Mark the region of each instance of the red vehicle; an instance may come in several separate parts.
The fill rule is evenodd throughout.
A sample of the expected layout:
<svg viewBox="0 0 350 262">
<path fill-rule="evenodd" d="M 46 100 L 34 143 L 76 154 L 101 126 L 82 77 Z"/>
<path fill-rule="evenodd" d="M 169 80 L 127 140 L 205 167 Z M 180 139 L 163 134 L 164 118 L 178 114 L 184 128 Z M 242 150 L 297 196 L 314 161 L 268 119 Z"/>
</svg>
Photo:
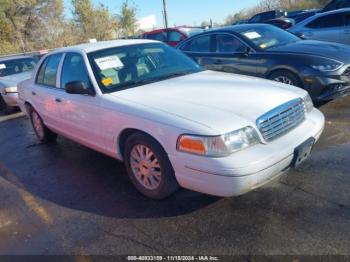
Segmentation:
<svg viewBox="0 0 350 262">
<path fill-rule="evenodd" d="M 155 40 L 164 42 L 169 45 L 174 47 L 180 42 L 183 40 L 188 38 L 196 34 L 201 33 L 205 30 L 203 28 L 197 27 L 179 26 L 181 27 L 168 28 L 164 29 L 160 29 L 148 32 L 145 32 L 142 36 L 143 38 Z"/>
</svg>

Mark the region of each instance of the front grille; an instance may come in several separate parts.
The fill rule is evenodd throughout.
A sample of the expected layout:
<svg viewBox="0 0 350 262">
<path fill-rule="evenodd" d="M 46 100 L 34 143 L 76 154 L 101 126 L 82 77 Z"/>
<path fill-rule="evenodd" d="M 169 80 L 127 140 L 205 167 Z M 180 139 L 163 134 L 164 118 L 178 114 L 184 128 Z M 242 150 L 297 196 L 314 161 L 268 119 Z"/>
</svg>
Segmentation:
<svg viewBox="0 0 350 262">
<path fill-rule="evenodd" d="M 343 72 L 342 76 L 344 76 L 348 78 L 350 78 L 350 67 L 349 67 Z"/>
<path fill-rule="evenodd" d="M 301 124 L 305 118 L 305 107 L 304 103 L 302 99 L 298 98 L 290 101 L 279 106 L 266 113 L 257 119 L 256 123 L 265 141 L 269 142 L 279 137 Z"/>
</svg>

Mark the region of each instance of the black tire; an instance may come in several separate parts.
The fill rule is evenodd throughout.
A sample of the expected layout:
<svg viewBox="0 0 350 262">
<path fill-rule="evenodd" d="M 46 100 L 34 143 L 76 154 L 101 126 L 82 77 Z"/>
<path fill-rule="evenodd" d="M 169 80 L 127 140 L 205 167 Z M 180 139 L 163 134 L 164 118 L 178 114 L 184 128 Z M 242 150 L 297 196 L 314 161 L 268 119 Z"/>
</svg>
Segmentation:
<svg viewBox="0 0 350 262">
<path fill-rule="evenodd" d="M 160 144 L 153 138 L 141 132 L 138 132 L 131 135 L 126 141 L 124 153 L 126 170 L 131 181 L 138 191 L 149 198 L 160 200 L 169 196 L 178 190 L 179 186 L 176 179 L 174 170 L 168 158 L 167 154 Z M 155 161 L 159 164 L 159 168 L 141 167 L 142 165 L 141 161 L 139 163 L 140 167 L 135 167 L 136 164 L 135 159 L 135 152 L 140 148 L 149 149 L 153 154 L 154 158 L 151 157 L 148 163 Z M 155 188 L 147 188 L 141 180 L 148 181 L 149 187 L 152 180 L 156 186 Z M 144 175 L 141 169 L 144 169 L 146 173 L 154 172 L 158 173 L 160 179 L 158 181 L 158 176 L 153 176 L 148 174 Z M 139 177 L 134 173 L 139 173 Z M 133 163 L 133 169 L 131 161 Z M 138 172 L 134 170 L 140 170 Z"/>
<path fill-rule="evenodd" d="M 279 70 L 270 74 L 268 78 L 271 80 L 272 80 L 283 83 L 288 84 L 299 87 L 302 87 L 302 83 L 298 76 L 293 73 L 293 72 L 286 70 Z M 281 80 L 283 79 L 286 79 L 286 81 Z M 289 82 L 290 80 L 290 84 Z"/>
<path fill-rule="evenodd" d="M 42 120 L 40 116 L 34 108 L 30 107 L 29 108 L 29 113 L 32 126 L 37 137 L 40 141 L 42 143 L 55 143 L 57 138 L 57 134 L 52 131 L 46 127 Z M 37 125 L 41 125 L 42 130 L 39 130 Z"/>
</svg>

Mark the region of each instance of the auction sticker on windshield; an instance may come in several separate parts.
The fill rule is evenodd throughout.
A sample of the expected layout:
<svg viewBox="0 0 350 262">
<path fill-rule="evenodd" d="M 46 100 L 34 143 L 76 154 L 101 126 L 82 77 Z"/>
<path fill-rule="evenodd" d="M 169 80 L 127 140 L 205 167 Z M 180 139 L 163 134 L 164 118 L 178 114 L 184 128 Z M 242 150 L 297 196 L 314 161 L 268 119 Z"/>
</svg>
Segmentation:
<svg viewBox="0 0 350 262">
<path fill-rule="evenodd" d="M 122 62 L 120 60 L 118 56 L 107 56 L 109 57 L 97 58 L 95 60 L 96 64 L 97 64 L 101 71 L 108 69 L 117 68 L 121 68 L 124 66 Z"/>
<path fill-rule="evenodd" d="M 248 33 L 244 33 L 244 34 L 247 38 L 252 39 L 261 38 L 261 35 L 259 33 L 255 32 L 246 32 Z"/>
<path fill-rule="evenodd" d="M 6 65 L 4 64 L 0 64 L 0 69 L 6 69 Z"/>
</svg>

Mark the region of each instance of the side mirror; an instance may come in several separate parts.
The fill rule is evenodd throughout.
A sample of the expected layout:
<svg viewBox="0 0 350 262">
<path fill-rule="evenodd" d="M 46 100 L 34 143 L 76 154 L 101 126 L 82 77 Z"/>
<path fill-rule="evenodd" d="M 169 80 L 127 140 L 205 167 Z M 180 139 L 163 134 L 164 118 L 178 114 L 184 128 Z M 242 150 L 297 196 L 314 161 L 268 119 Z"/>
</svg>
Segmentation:
<svg viewBox="0 0 350 262">
<path fill-rule="evenodd" d="M 85 83 L 80 81 L 71 81 L 73 82 L 68 82 L 65 86 L 65 91 L 70 94 L 78 94 L 91 95 L 95 95 L 95 93 L 93 89 L 89 87 L 87 87 Z"/>
</svg>

